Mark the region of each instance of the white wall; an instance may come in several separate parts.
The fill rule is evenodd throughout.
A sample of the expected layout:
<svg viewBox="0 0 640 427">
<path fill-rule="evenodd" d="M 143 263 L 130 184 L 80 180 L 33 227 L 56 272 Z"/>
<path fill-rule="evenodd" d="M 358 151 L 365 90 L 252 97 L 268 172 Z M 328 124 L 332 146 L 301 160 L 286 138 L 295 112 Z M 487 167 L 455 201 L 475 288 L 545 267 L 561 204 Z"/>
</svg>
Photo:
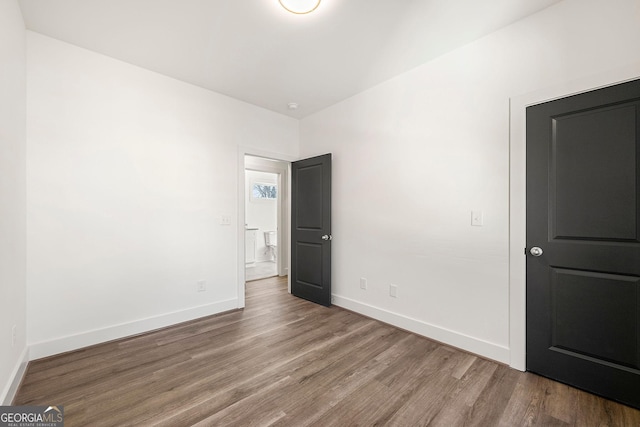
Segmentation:
<svg viewBox="0 0 640 427">
<path fill-rule="evenodd" d="M 294 157 L 298 152 L 298 121 L 104 56 L 28 31 L 27 121 L 28 333 L 32 359 L 42 356 L 238 307 L 238 156 L 240 145 Z M 196 281 L 206 280 L 207 292 L 196 292 Z M 223 215 L 231 217 L 231 226 L 219 224 Z"/>
<path fill-rule="evenodd" d="M 274 260 L 271 252 L 267 250 L 265 243 L 264 232 L 277 230 L 277 200 L 260 200 L 254 199 L 250 196 L 253 183 L 260 183 L 277 184 L 277 174 L 257 171 L 247 170 L 245 176 L 245 210 L 246 224 L 251 227 L 257 227 L 258 229 L 256 236 L 256 260 L 257 262 Z"/>
<path fill-rule="evenodd" d="M 26 53 L 25 30 L 21 13 L 16 0 L 0 1 L 0 404 L 9 404 L 22 371 L 26 354 L 26 283 L 25 279 L 26 259 L 26 230 L 25 221 L 26 216 L 25 164 L 26 138 L 25 134 L 26 90 Z M 13 345 L 12 329 L 15 324 L 16 330 L 16 339 Z"/>
<path fill-rule="evenodd" d="M 510 362 L 509 318 L 509 101 L 514 96 L 640 61 L 640 2 L 636 0 L 567 0 L 301 121 L 301 158 L 333 151 L 333 290 L 335 303 L 503 362 Z M 471 227 L 471 209 L 484 211 L 484 227 Z M 389 298 L 389 283 L 398 285 L 398 298 Z M 359 289 L 360 277 L 368 278 L 368 290 Z"/>
</svg>

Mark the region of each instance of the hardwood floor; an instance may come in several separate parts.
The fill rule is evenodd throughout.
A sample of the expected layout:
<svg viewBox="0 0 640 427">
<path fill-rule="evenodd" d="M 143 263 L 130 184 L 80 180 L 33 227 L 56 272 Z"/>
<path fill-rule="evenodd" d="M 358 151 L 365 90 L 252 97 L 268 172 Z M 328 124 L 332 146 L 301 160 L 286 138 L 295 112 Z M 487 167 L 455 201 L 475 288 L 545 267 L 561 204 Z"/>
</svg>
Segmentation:
<svg viewBox="0 0 640 427">
<path fill-rule="evenodd" d="M 192 426 L 236 425 L 241 426 L 349 426 L 354 425 L 433 426 L 640 426 L 640 411 L 616 403 L 535 375 L 518 371 L 336 307 L 325 308 L 288 295 L 285 279 L 273 278 L 247 284 L 246 309 L 196 320 L 158 331 L 31 362 L 14 402 L 18 405 L 64 405 L 66 426 Z"/>
</svg>

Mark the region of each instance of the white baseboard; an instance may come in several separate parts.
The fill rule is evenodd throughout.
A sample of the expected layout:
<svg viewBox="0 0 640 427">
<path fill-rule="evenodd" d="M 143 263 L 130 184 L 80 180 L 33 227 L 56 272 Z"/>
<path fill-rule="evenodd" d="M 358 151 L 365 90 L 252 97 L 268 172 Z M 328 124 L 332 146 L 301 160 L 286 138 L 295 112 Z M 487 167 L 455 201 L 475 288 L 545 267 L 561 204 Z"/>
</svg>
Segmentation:
<svg viewBox="0 0 640 427">
<path fill-rule="evenodd" d="M 7 385 L 0 396 L 0 404 L 4 406 L 9 406 L 11 405 L 26 371 L 29 359 L 29 352 L 27 347 L 25 347 L 19 359 L 10 376 L 11 380 Z"/>
<path fill-rule="evenodd" d="M 207 316 L 237 309 L 238 305 L 237 298 L 205 305 L 126 323 L 85 332 L 78 334 L 30 344 L 29 349 L 29 361 L 85 347 L 150 331 Z"/>
<path fill-rule="evenodd" d="M 402 315 L 344 297 L 337 295 L 332 295 L 332 303 L 335 305 L 400 328 L 446 344 L 481 356 L 499 362 L 507 364 L 510 362 L 510 353 L 509 348 L 475 338 Z"/>
</svg>

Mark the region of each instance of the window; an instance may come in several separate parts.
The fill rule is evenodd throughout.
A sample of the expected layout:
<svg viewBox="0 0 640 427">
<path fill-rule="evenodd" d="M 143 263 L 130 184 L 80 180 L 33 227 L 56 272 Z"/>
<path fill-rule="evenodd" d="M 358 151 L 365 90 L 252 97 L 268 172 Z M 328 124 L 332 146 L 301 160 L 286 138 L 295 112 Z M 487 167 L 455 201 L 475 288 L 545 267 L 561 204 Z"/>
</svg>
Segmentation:
<svg viewBox="0 0 640 427">
<path fill-rule="evenodd" d="M 252 199 L 261 200 L 277 200 L 277 184 L 261 183 L 253 183 L 251 195 Z"/>
</svg>

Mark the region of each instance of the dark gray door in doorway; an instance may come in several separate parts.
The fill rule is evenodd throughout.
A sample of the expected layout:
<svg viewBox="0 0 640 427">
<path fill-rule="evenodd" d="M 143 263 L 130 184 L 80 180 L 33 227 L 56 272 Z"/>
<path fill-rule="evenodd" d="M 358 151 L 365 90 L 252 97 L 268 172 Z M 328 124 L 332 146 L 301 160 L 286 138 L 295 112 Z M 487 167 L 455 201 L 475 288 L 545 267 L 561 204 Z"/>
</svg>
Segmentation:
<svg viewBox="0 0 640 427">
<path fill-rule="evenodd" d="M 640 193 L 640 80 L 637 80 L 527 108 L 527 339 L 526 365 L 528 370 L 640 409 Z"/>
<path fill-rule="evenodd" d="M 300 297 L 325 306 L 331 306 L 331 153 L 320 156 L 292 163 L 291 226 L 292 245 L 291 252 L 291 290 L 293 295 Z"/>
</svg>

